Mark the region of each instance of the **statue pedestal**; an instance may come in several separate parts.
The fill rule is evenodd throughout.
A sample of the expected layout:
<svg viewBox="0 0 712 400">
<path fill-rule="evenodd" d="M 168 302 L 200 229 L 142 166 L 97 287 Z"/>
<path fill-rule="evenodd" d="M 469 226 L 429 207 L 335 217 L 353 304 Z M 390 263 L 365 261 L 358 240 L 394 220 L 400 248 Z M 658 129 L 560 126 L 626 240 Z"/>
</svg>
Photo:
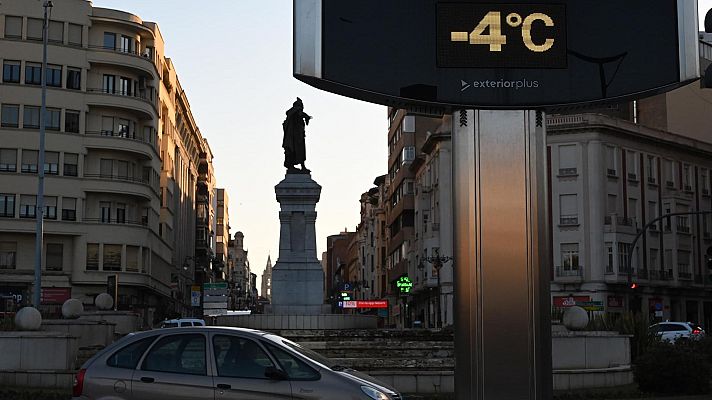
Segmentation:
<svg viewBox="0 0 712 400">
<path fill-rule="evenodd" d="M 315 207 L 320 198 L 321 186 L 311 179 L 309 174 L 288 174 L 275 188 L 276 196 L 281 208 L 279 216 L 281 226 L 280 230 L 279 257 L 272 270 L 272 285 L 270 313 L 285 315 L 315 315 L 328 313 L 329 307 L 324 304 L 324 273 L 316 254 L 316 242 L 315 223 L 317 215 Z"/>
</svg>

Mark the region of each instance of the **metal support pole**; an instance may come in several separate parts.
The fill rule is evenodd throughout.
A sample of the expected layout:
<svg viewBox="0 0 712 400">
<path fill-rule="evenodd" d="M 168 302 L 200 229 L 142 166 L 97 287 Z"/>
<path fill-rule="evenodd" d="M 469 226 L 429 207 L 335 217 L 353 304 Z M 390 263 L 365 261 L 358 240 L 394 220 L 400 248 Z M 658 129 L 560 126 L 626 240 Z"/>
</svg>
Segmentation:
<svg viewBox="0 0 712 400">
<path fill-rule="evenodd" d="M 48 28 L 48 11 L 53 5 L 51 1 L 46 1 L 43 5 L 44 9 L 43 28 L 43 58 L 41 74 L 41 103 L 39 141 L 38 168 L 38 186 L 36 204 L 36 234 L 35 257 L 34 273 L 35 277 L 34 283 L 33 302 L 34 307 L 39 309 L 41 302 L 41 275 L 43 243 L 44 192 L 44 185 L 45 143 L 46 115 L 47 64 Z"/>
<path fill-rule="evenodd" d="M 549 286 L 549 250 L 547 241 L 548 223 L 546 201 L 546 136 L 543 113 L 533 111 L 490 111 L 462 110 L 453 116 L 452 140 L 453 154 L 454 257 L 458 262 L 454 280 L 455 349 L 456 353 L 455 387 L 457 400 L 549 400 L 552 396 L 551 333 Z"/>
</svg>

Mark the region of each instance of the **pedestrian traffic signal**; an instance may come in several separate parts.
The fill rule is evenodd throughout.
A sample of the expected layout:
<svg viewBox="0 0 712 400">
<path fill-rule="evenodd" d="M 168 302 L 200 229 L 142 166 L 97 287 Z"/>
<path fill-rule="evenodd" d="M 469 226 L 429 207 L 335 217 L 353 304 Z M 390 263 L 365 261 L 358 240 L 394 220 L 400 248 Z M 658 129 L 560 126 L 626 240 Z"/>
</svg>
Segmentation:
<svg viewBox="0 0 712 400">
<path fill-rule="evenodd" d="M 638 288 L 638 287 L 637 283 L 632 283 L 630 286 L 630 288 L 634 290 Z"/>
</svg>

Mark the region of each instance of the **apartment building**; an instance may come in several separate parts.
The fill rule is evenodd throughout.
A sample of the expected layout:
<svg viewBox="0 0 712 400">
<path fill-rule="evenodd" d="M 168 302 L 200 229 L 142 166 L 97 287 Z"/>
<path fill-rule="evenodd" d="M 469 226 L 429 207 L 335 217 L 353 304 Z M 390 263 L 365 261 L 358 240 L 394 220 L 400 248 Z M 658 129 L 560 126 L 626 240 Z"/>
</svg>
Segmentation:
<svg viewBox="0 0 712 400">
<path fill-rule="evenodd" d="M 250 262 L 249 264 L 248 252 L 244 247 L 244 234 L 238 231 L 229 243 L 229 263 L 228 274 L 229 280 L 232 290 L 232 305 L 234 310 L 245 310 L 247 307 L 247 302 L 249 290 Z"/>
<path fill-rule="evenodd" d="M 216 209 L 216 250 L 214 263 L 215 265 L 216 275 L 218 280 L 226 280 L 228 277 L 228 267 L 227 269 L 229 242 L 231 236 L 230 231 L 228 206 L 229 204 L 229 198 L 225 189 L 221 188 L 215 189 Z"/>
<path fill-rule="evenodd" d="M 148 325 L 169 315 L 190 313 L 190 288 L 195 278 L 195 196 L 202 154 L 211 153 L 196 124 L 170 58 L 164 56 L 164 40 L 157 25 L 125 12 L 94 7 L 86 0 L 55 1 L 49 25 L 47 83 L 46 164 L 38 166 L 43 3 L 7 0 L 0 3 L 0 61 L 3 67 L 0 96 L 0 295 L 29 299 L 33 290 L 36 197 L 38 168 L 45 168 L 45 231 L 42 272 L 43 308 L 56 308 L 67 298 L 78 298 L 91 307 L 95 295 L 106 291 L 107 278 L 115 274 L 119 283 L 118 308 L 140 312 Z M 206 159 L 206 175 L 212 175 L 211 159 Z"/>
</svg>

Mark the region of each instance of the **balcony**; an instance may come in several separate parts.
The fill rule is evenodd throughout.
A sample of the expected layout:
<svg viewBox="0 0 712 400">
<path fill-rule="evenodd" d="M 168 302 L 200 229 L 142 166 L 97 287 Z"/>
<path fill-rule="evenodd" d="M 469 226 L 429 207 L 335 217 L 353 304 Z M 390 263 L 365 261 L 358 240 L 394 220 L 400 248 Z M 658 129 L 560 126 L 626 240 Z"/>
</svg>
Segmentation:
<svg viewBox="0 0 712 400">
<path fill-rule="evenodd" d="M 83 187 L 85 191 L 90 192 L 106 193 L 125 194 L 139 197 L 149 201 L 158 197 L 157 191 L 150 183 L 147 179 L 109 174 L 84 174 L 85 182 L 83 182 Z"/>
<path fill-rule="evenodd" d="M 702 191 L 701 190 L 703 196 L 710 196 L 710 190 L 707 188 L 703 188 Z"/>
<path fill-rule="evenodd" d="M 687 271 L 688 270 L 679 270 L 678 273 L 678 279 L 681 280 L 692 281 L 693 279 L 693 275 L 692 273 Z M 687 266 L 688 268 L 690 267 L 688 266 Z"/>
<path fill-rule="evenodd" d="M 559 168 L 558 176 L 561 177 L 574 177 L 578 176 L 578 173 L 577 168 L 561 168 L 560 170 Z"/>
<path fill-rule="evenodd" d="M 432 223 L 432 231 L 440 231 L 440 223 Z"/>
<path fill-rule="evenodd" d="M 616 170 L 614 169 L 607 169 L 607 176 L 611 178 L 618 178 L 618 175 Z"/>
<path fill-rule="evenodd" d="M 148 120 L 158 120 L 158 113 L 155 103 L 143 93 L 131 93 L 118 91 L 114 92 L 101 88 L 89 88 L 87 91 L 87 104 L 90 106 L 97 106 L 118 108 L 135 112 L 143 119 Z"/>
<path fill-rule="evenodd" d="M 649 177 L 647 178 L 648 184 L 653 185 L 657 185 L 657 183 L 656 178 L 653 177 Z"/>
<path fill-rule="evenodd" d="M 666 187 L 670 189 L 674 189 L 675 187 L 675 183 L 671 181 L 666 181 Z"/>
<path fill-rule="evenodd" d="M 148 75 L 152 79 L 156 79 L 159 75 L 158 70 L 153 60 L 155 56 L 154 52 L 144 50 L 142 51 L 136 49 L 128 50 L 127 49 L 90 45 L 89 47 L 90 51 L 87 54 L 88 61 L 93 64 L 100 64 L 114 66 L 121 66 L 137 70 L 139 73 Z"/>
<path fill-rule="evenodd" d="M 138 220 L 128 220 L 118 221 L 114 219 L 105 220 L 100 218 L 83 218 L 82 222 L 86 223 L 95 224 L 100 224 L 110 226 L 117 225 L 121 226 L 125 226 L 148 227 L 148 218 L 149 217 L 145 216 Z"/>
<path fill-rule="evenodd" d="M 557 266 L 555 272 L 555 276 L 556 280 L 575 281 L 581 281 L 583 278 L 584 267 L 579 265 L 580 266 L 576 266 L 568 267 Z"/>
<path fill-rule="evenodd" d="M 559 226 L 579 226 L 578 215 L 563 215 L 561 216 L 560 217 Z"/>
<path fill-rule="evenodd" d="M 650 279 L 652 280 L 665 281 L 669 281 L 673 279 L 673 272 L 671 269 L 666 271 L 665 270 L 661 270 L 653 269 L 655 270 L 650 270 Z"/>
<path fill-rule="evenodd" d="M 148 138 L 140 134 L 131 134 L 107 131 L 95 132 L 97 131 L 87 131 L 84 143 L 87 148 L 96 148 L 118 150 L 141 154 L 147 159 L 152 159 L 158 155 L 156 147 L 155 138 Z"/>
<path fill-rule="evenodd" d="M 628 180 L 632 182 L 637 182 L 639 181 L 637 173 L 628 173 L 627 176 L 628 176 Z"/>
</svg>

